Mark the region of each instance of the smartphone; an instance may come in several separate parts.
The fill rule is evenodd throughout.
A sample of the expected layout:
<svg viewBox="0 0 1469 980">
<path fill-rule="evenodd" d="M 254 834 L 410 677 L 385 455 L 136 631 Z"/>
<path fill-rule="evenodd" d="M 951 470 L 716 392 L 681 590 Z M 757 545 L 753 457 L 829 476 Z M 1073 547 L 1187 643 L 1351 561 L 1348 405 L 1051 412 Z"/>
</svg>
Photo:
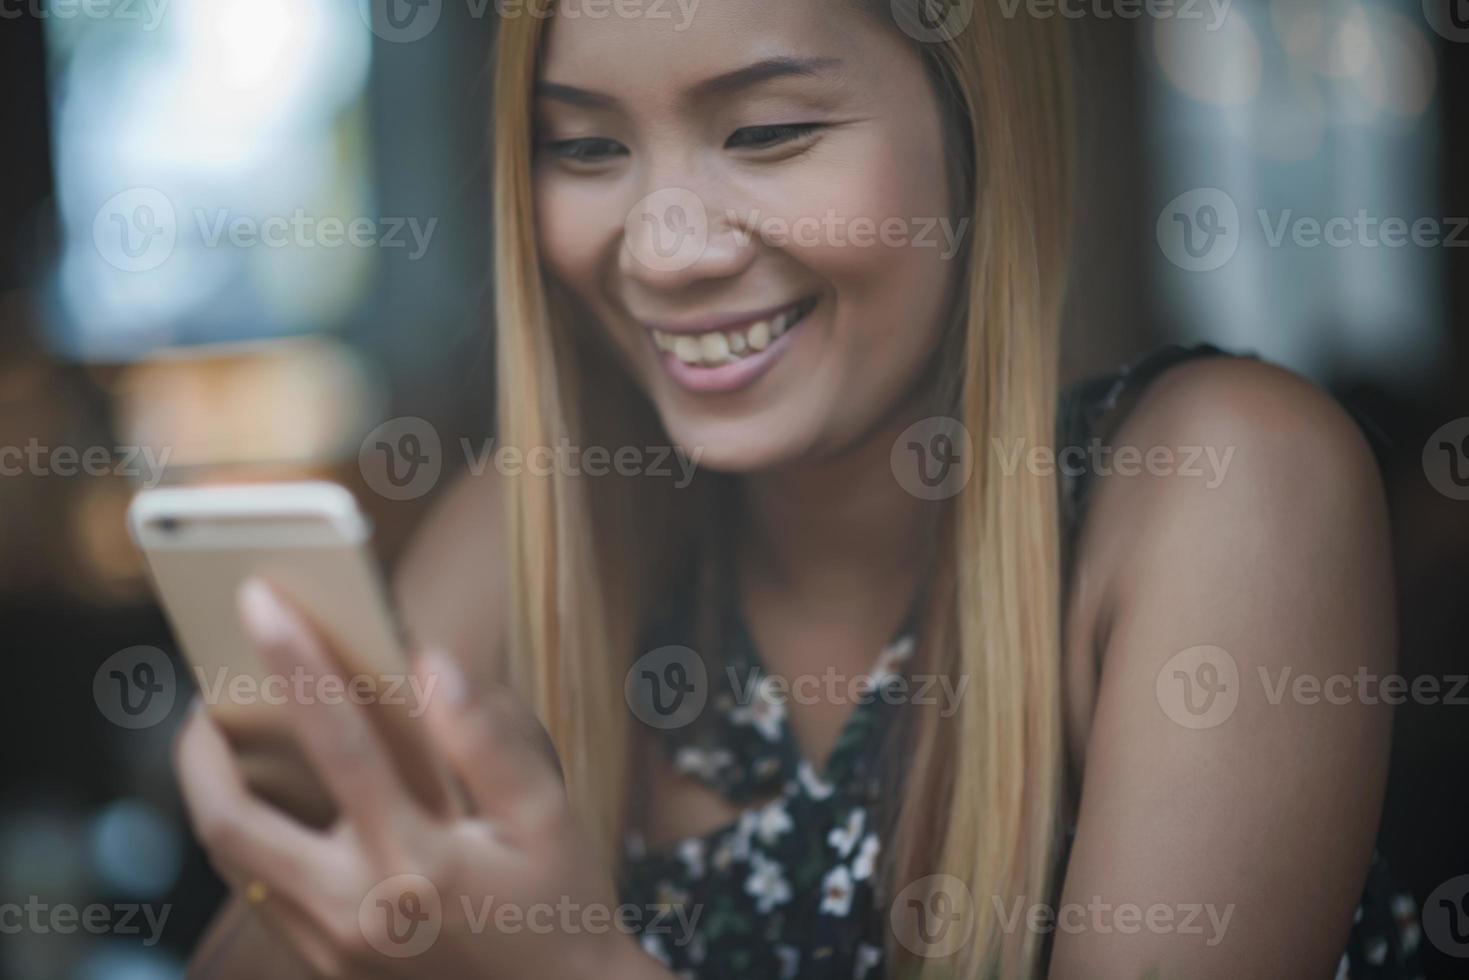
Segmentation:
<svg viewBox="0 0 1469 980">
<path fill-rule="evenodd" d="M 154 588 L 207 706 L 235 749 L 247 782 L 255 793 L 312 826 L 328 826 L 335 815 L 335 805 L 293 739 L 287 715 L 290 699 L 353 700 L 368 710 L 404 783 L 434 812 L 446 812 L 452 796 L 448 779 L 429 748 L 421 717 L 432 692 L 415 680 L 369 545 L 371 528 L 348 490 L 327 481 L 159 488 L 139 492 L 127 511 L 130 534 L 145 556 Z M 248 577 L 261 577 L 306 617 L 326 640 L 347 684 L 328 678 L 273 676 L 259 659 L 240 622 L 237 606 L 238 588 Z"/>
</svg>

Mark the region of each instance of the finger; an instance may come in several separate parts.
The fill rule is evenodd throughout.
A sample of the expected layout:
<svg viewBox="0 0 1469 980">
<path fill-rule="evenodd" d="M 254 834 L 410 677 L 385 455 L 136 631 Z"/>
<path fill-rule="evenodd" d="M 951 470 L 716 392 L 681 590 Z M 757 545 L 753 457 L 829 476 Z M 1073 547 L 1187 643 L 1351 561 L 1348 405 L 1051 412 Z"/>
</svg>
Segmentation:
<svg viewBox="0 0 1469 980">
<path fill-rule="evenodd" d="M 366 834 L 380 839 L 412 803 L 385 748 L 363 707 L 346 696 L 287 697 L 289 721 L 303 750 L 345 816 Z M 323 678 L 342 675 L 320 635 L 261 580 L 252 578 L 241 587 L 239 601 L 241 619 L 269 669 L 289 678 L 303 674 L 319 692 Z M 347 689 L 343 678 L 339 693 Z"/>
<path fill-rule="evenodd" d="M 514 695 L 503 689 L 491 692 L 473 692 L 458 665 L 447 655 L 436 653 L 423 656 L 415 666 L 428 697 L 425 715 L 434 745 L 446 757 L 477 811 L 492 816 L 523 818 L 565 803 L 565 790 L 559 760 L 550 737 L 534 714 Z"/>
<path fill-rule="evenodd" d="M 248 960 L 252 975 L 299 978 L 304 964 L 314 978 L 338 975 L 337 964 L 329 938 L 294 904 L 274 893 L 263 901 L 252 901 L 239 896 L 244 889 L 242 884 L 205 937 L 195 949 L 187 965 L 183 980 L 203 980 L 239 974 L 242 962 Z"/>
<path fill-rule="evenodd" d="M 176 744 L 175 759 L 183 801 L 198 836 L 221 871 L 258 878 L 273 890 L 289 895 L 300 883 L 312 881 L 325 872 L 325 839 L 256 798 L 247 788 L 225 736 L 197 704 L 183 727 Z"/>
</svg>

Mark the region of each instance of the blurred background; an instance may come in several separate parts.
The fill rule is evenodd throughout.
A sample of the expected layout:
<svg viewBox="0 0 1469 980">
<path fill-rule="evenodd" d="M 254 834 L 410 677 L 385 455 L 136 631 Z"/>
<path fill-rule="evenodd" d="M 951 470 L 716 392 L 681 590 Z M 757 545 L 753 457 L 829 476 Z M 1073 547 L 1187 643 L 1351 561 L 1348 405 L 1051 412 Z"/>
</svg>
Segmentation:
<svg viewBox="0 0 1469 980">
<path fill-rule="evenodd" d="M 138 487 L 216 479 L 325 476 L 352 487 L 376 523 L 380 556 L 389 564 L 472 448 L 492 434 L 486 59 L 496 9 L 486 1 L 328 0 L 0 0 L 4 156 L 0 156 L 0 644 L 11 674 L 0 719 L 0 902 L 114 909 L 102 930 L 0 929 L 0 978 L 173 978 L 223 894 L 183 822 L 167 754 L 189 692 L 156 724 L 132 728 L 93 683 L 141 646 L 180 662 L 122 521 Z M 1075 278 L 1063 365 L 1068 380 L 1113 367 L 1160 343 L 1205 341 L 1266 356 L 1312 377 L 1348 403 L 1374 434 L 1393 504 L 1404 674 L 1452 680 L 1469 672 L 1469 119 L 1469 0 L 1222 0 L 1146 6 L 1074 1 L 1082 145 Z M 1420 903 L 1469 868 L 1462 747 L 1469 742 L 1469 686 L 1452 702 L 1400 706 L 1381 850 Z M 371 466 L 369 434 L 407 427 L 438 442 L 436 478 L 403 493 Z M 1462 941 L 1423 943 L 1429 977 L 1462 976 L 1469 934 Z"/>
</svg>

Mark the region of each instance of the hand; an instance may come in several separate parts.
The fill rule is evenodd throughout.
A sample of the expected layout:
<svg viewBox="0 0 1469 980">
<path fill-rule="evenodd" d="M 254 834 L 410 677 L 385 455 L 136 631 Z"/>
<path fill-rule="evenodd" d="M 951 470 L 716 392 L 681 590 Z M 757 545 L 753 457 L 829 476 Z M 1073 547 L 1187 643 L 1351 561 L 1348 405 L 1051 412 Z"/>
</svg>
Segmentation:
<svg viewBox="0 0 1469 980">
<path fill-rule="evenodd" d="M 447 815 L 428 813 L 405 787 L 364 705 L 347 698 L 288 698 L 293 732 L 339 808 L 339 819 L 328 830 L 312 830 L 251 794 L 223 734 L 203 709 L 193 711 L 175 747 L 179 778 L 191 820 L 216 867 L 311 968 L 327 977 L 372 976 L 554 977 L 659 975 L 658 968 L 615 923 L 616 889 L 573 819 L 550 738 L 529 710 L 507 691 L 475 695 L 454 662 L 440 655 L 417 662 L 430 743 L 456 775 L 466 803 Z M 241 617 L 269 671 L 320 679 L 339 673 L 322 638 L 264 584 L 254 580 L 241 588 Z"/>
</svg>

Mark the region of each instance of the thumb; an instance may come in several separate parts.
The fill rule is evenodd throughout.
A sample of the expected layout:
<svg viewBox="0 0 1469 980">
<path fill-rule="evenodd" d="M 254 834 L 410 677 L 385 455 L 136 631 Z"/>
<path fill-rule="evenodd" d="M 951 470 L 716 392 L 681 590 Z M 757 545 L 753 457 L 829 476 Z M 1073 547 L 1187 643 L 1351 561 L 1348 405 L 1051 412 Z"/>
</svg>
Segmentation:
<svg viewBox="0 0 1469 980">
<path fill-rule="evenodd" d="M 515 820 L 545 812 L 546 807 L 562 805 L 566 798 L 560 761 L 549 734 L 525 703 L 504 686 L 475 690 L 454 658 L 438 651 L 421 656 L 414 668 L 429 691 L 425 715 L 430 738 L 466 790 L 475 811 L 488 816 Z"/>
</svg>

